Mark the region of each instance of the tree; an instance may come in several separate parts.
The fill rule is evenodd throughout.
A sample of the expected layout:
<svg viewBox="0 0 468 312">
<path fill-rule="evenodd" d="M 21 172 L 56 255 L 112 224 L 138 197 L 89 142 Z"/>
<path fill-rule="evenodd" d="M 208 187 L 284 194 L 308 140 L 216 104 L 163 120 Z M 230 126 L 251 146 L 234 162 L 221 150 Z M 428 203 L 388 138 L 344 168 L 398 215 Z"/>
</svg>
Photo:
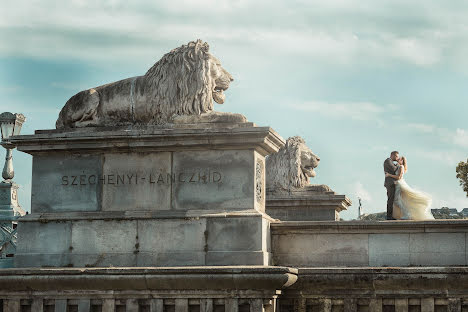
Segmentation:
<svg viewBox="0 0 468 312">
<path fill-rule="evenodd" d="M 463 188 L 463 189 L 466 193 L 468 198 L 468 158 L 466 162 L 461 161 L 457 166 L 456 170 L 457 174 L 456 177 L 460 180 L 460 184 Z"/>
</svg>

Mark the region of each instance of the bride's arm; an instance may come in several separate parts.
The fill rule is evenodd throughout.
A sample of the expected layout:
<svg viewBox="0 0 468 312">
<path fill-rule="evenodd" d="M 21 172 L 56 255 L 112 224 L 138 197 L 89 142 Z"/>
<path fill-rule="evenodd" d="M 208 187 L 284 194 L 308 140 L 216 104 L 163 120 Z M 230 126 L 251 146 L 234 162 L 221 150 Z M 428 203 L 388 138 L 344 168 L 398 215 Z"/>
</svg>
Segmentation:
<svg viewBox="0 0 468 312">
<path fill-rule="evenodd" d="M 400 175 L 393 175 L 389 173 L 386 172 L 385 175 L 386 177 L 390 177 L 396 179 L 396 180 L 400 180 L 401 179 L 403 175 L 403 171 L 406 169 L 402 168 L 401 167 L 399 174 Z"/>
<path fill-rule="evenodd" d="M 389 173 L 386 172 L 385 175 L 386 177 L 390 177 L 398 180 L 400 179 L 400 176 L 398 175 L 393 175 Z"/>
</svg>

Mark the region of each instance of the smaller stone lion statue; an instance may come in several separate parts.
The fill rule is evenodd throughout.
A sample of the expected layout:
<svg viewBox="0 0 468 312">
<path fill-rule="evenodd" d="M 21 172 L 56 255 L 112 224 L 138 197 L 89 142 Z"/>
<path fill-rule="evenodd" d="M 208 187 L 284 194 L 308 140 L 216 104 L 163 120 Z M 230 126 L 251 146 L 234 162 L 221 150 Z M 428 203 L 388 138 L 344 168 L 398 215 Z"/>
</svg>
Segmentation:
<svg viewBox="0 0 468 312">
<path fill-rule="evenodd" d="M 56 125 L 56 129 L 95 126 L 115 126 L 137 124 L 193 123 L 214 122 L 245 122 L 246 118 L 240 114 L 217 112 L 213 111 L 213 100 L 219 104 L 223 104 L 225 100 L 225 92 L 233 80 L 232 76 L 222 67 L 219 60 L 209 53 L 209 45 L 201 40 L 196 40 L 175 49 L 166 54 L 143 75 L 122 80 L 86 90 L 80 92 L 70 98 L 60 112 Z"/>
<path fill-rule="evenodd" d="M 289 192 L 306 188 L 311 188 L 313 191 L 326 192 L 332 191 L 327 185 L 310 185 L 309 178 L 317 176 L 315 170 L 321 159 L 308 148 L 303 138 L 296 136 L 287 139 L 285 146 L 280 149 L 277 153 L 270 155 L 266 158 L 266 189 L 268 193 Z"/>
</svg>

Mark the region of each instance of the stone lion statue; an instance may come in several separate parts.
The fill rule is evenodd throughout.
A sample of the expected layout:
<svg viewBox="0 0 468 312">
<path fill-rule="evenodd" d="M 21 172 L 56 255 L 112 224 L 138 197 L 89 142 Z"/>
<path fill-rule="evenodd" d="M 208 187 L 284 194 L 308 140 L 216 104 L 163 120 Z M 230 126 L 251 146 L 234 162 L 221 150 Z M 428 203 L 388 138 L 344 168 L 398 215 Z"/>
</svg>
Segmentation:
<svg viewBox="0 0 468 312">
<path fill-rule="evenodd" d="M 92 126 L 113 126 L 135 124 L 197 123 L 202 122 L 245 122 L 246 118 L 240 114 L 213 112 L 213 100 L 219 104 L 223 104 L 225 100 L 224 90 L 227 90 L 233 78 L 221 65 L 219 60 L 209 53 L 209 45 L 201 40 L 196 40 L 175 49 L 166 54 L 143 75 L 122 80 L 86 90 L 80 92 L 70 98 L 60 112 L 56 125 L 56 129 Z"/>
<path fill-rule="evenodd" d="M 288 192 L 302 189 L 306 187 L 310 188 L 314 191 L 318 191 L 327 192 L 331 190 L 327 185 L 310 185 L 309 178 L 317 176 L 315 170 L 321 159 L 306 146 L 304 139 L 298 136 L 294 136 L 287 139 L 285 146 L 280 149 L 277 153 L 270 155 L 266 158 L 266 188 L 268 193 L 284 192 Z"/>
</svg>

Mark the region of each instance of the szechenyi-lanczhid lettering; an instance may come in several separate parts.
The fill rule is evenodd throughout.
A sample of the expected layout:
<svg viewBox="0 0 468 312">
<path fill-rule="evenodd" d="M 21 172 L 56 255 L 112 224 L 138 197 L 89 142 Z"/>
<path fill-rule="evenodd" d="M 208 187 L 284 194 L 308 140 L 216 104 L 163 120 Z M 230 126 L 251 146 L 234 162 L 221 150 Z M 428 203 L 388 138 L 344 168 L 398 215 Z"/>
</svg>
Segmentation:
<svg viewBox="0 0 468 312">
<path fill-rule="evenodd" d="M 61 186 L 78 186 L 102 184 L 113 185 L 162 184 L 167 184 L 179 182 L 180 183 L 202 183 L 206 184 L 211 183 L 223 183 L 223 174 L 217 171 L 198 172 L 163 173 L 156 173 L 142 174 L 134 173 L 118 174 L 120 173 L 113 174 L 95 175 L 97 174 L 69 175 L 63 175 L 61 179 Z"/>
</svg>

